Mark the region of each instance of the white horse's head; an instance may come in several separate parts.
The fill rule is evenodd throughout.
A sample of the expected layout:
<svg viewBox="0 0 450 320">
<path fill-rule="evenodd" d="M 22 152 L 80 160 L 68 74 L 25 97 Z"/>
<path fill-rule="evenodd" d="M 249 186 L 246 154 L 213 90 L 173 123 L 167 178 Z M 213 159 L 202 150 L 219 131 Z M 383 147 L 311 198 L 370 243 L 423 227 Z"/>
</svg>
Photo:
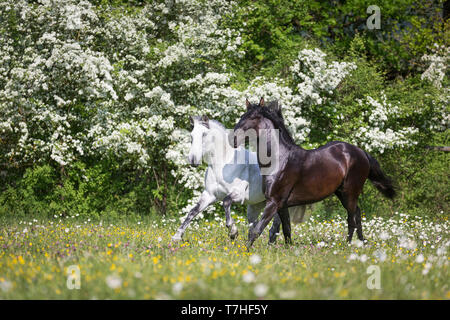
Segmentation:
<svg viewBox="0 0 450 320">
<path fill-rule="evenodd" d="M 191 146 L 190 151 L 188 157 L 189 163 L 194 166 L 198 166 L 201 163 L 203 155 L 203 139 L 207 134 L 210 129 L 209 126 L 209 119 L 205 116 L 200 117 L 194 116 L 196 117 L 190 117 L 191 124 L 193 128 L 191 132 Z"/>
<path fill-rule="evenodd" d="M 227 135 L 225 127 L 217 121 L 208 119 L 205 115 L 201 117 L 191 117 L 191 124 L 193 128 L 191 132 L 191 146 L 188 158 L 190 164 L 197 167 L 202 161 L 204 158 L 209 164 L 213 161 L 219 161 L 225 157 L 225 153 L 228 152 Z M 218 156 L 221 159 L 217 159 Z"/>
</svg>

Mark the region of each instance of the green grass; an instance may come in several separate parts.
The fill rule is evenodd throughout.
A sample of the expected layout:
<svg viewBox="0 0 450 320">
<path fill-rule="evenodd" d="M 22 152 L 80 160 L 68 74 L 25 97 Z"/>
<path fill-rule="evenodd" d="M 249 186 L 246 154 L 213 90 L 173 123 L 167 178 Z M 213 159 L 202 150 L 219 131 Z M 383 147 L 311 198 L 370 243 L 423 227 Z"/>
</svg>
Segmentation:
<svg viewBox="0 0 450 320">
<path fill-rule="evenodd" d="M 244 246 L 247 230 L 244 219 L 237 217 L 240 235 L 234 242 L 229 239 L 222 218 L 195 221 L 186 231 L 184 242 L 172 243 L 171 238 L 179 224 L 179 219 L 147 220 L 140 222 L 117 222 L 83 221 L 76 217 L 18 221 L 11 218 L 2 218 L 0 225 L 0 299 L 305 299 L 450 299 L 448 266 L 449 224 L 447 217 L 432 221 L 425 218 L 398 214 L 390 218 L 374 218 L 363 222 L 364 233 L 371 242 L 363 247 L 356 239 L 351 246 L 345 243 L 346 223 L 340 216 L 331 221 L 318 221 L 317 216 L 293 228 L 294 245 L 285 246 L 280 235 L 277 245 L 267 246 L 267 229 L 249 253 Z M 67 289 L 67 267 L 77 265 L 80 269 L 80 289 Z M 381 289 L 369 289 L 367 268 L 371 265 L 379 266 Z"/>
</svg>

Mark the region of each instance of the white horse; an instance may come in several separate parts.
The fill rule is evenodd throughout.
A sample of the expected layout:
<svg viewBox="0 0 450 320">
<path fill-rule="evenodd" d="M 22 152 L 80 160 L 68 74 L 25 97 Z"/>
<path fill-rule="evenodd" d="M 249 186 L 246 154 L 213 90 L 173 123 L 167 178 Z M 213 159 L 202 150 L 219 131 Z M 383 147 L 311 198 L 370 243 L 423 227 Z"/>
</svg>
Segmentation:
<svg viewBox="0 0 450 320">
<path fill-rule="evenodd" d="M 263 191 L 262 179 L 256 153 L 242 147 L 234 148 L 228 143 L 228 134 L 226 129 L 220 122 L 203 117 L 191 117 L 191 123 L 193 127 L 191 134 L 191 147 L 188 158 L 190 164 L 196 166 L 200 164 L 203 158 L 208 165 L 205 177 L 205 187 L 197 204 L 189 213 L 184 221 L 172 238 L 175 242 L 181 239 L 187 227 L 194 217 L 216 201 L 222 201 L 226 216 L 226 225 L 229 230 L 229 235 L 232 240 L 237 236 L 238 231 L 230 212 L 231 204 L 235 202 L 247 204 L 247 217 L 249 224 L 255 222 L 265 205 L 266 200 Z M 296 221 L 302 221 L 305 217 L 305 206 L 297 206 L 285 211 L 286 218 L 282 228 L 286 241 L 288 235 L 290 239 L 290 228 L 289 213 L 294 216 Z M 269 242 L 274 242 L 279 231 L 281 222 L 280 215 L 276 215 L 270 233 Z M 238 160 L 246 159 L 244 164 L 239 164 Z"/>
</svg>

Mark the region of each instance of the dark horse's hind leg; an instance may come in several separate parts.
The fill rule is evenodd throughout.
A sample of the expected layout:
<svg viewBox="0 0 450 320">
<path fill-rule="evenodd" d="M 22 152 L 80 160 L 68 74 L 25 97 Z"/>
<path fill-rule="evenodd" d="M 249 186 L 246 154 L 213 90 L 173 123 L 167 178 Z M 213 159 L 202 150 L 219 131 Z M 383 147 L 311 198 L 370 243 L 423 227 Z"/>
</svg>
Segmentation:
<svg viewBox="0 0 450 320">
<path fill-rule="evenodd" d="M 291 244 L 292 243 L 291 236 L 291 231 L 290 218 L 288 208 L 284 208 L 279 210 L 278 215 L 275 215 L 272 226 L 269 232 L 269 244 L 271 244 L 275 242 L 280 229 L 280 224 L 282 224 L 283 232 L 284 237 L 287 244 Z"/>
<path fill-rule="evenodd" d="M 289 212 L 287 207 L 283 207 L 285 208 L 280 209 L 278 213 L 280 217 L 282 224 L 283 233 L 285 240 L 285 241 L 287 244 L 291 244 L 292 243 L 291 236 L 291 229 Z"/>
<path fill-rule="evenodd" d="M 341 190 L 337 190 L 335 193 L 347 211 L 348 215 L 347 221 L 348 223 L 348 242 L 352 242 L 353 233 L 356 228 L 359 240 L 363 241 L 365 240 L 363 236 L 362 229 L 360 209 L 357 205 L 357 196 L 350 196 Z"/>
<path fill-rule="evenodd" d="M 357 211 L 355 215 L 356 224 L 358 239 L 362 241 L 366 241 L 366 240 L 363 235 L 362 231 L 361 214 L 360 209 L 357 205 Z"/>
</svg>

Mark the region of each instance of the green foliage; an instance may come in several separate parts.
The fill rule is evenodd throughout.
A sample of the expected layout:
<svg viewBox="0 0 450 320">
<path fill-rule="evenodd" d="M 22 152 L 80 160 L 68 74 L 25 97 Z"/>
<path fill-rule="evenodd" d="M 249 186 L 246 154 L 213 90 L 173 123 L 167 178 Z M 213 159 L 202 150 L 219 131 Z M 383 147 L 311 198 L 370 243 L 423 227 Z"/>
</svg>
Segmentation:
<svg viewBox="0 0 450 320">
<path fill-rule="evenodd" d="M 242 70 L 242 75 L 247 79 L 252 80 L 257 72 L 261 70 L 262 74 L 270 76 L 281 74 L 286 75 L 288 71 L 287 67 L 296 55 L 300 49 L 304 47 L 305 40 L 302 36 L 299 29 L 298 21 L 307 20 L 307 7 L 304 0 L 287 1 L 283 0 L 255 1 L 244 0 L 239 2 L 239 8 L 228 24 L 235 29 L 241 30 L 242 44 L 242 48 L 246 54 L 244 61 L 239 61 L 239 65 L 236 67 L 237 71 Z"/>
<path fill-rule="evenodd" d="M 247 55 L 245 60 L 247 77 L 251 79 L 254 72 L 261 72 L 268 75 L 284 74 L 286 65 L 304 45 L 306 41 L 316 43 L 331 48 L 342 57 L 348 56 L 348 50 L 357 36 L 363 44 L 362 52 L 372 61 L 378 65 L 392 78 L 422 71 L 424 66 L 420 60 L 421 56 L 427 53 L 435 44 L 440 45 L 448 44 L 450 40 L 449 22 L 442 19 L 442 0 L 435 1 L 389 0 L 377 1 L 376 5 L 380 8 L 381 18 L 381 29 L 369 30 L 365 24 L 371 14 L 366 12 L 367 8 L 375 3 L 368 0 L 343 1 L 339 0 L 321 2 L 298 0 L 293 1 L 283 0 L 257 1 L 239 0 L 240 8 L 230 23 L 235 28 L 241 29 L 244 49 Z"/>
<path fill-rule="evenodd" d="M 450 177 L 448 169 L 450 162 L 449 153 L 422 148 L 417 148 L 413 152 L 405 154 L 406 153 L 394 152 L 386 156 L 385 162 L 387 170 L 394 176 L 399 189 L 399 194 L 396 203 L 396 211 L 404 210 L 419 215 L 439 216 L 448 214 L 450 209 L 449 202 L 450 188 L 448 182 Z M 449 138 L 448 132 L 436 135 L 432 145 L 449 145 Z"/>
<path fill-rule="evenodd" d="M 402 0 L 393 1 L 385 0 L 376 2 L 365 0 L 341 1 L 334 1 L 311 4 L 309 9 L 316 25 L 307 30 L 323 41 L 332 42 L 340 55 L 345 56 L 354 36 L 359 34 L 365 43 L 365 52 L 370 59 L 381 66 L 392 77 L 399 75 L 406 75 L 411 72 L 415 73 L 421 70 L 422 64 L 419 59 L 435 44 L 441 45 L 447 43 L 449 38 L 449 24 L 441 19 L 443 1 L 424 1 Z M 369 30 L 366 25 L 367 18 L 371 15 L 365 11 L 369 6 L 375 4 L 380 8 L 381 20 L 381 29 Z"/>
<path fill-rule="evenodd" d="M 179 210 L 186 199 L 185 195 L 176 193 L 175 187 L 167 187 L 167 190 L 162 190 L 151 181 L 151 177 L 143 175 L 136 179 L 136 173 L 132 172 L 134 177 L 127 172 L 123 172 L 112 163 L 101 163 L 89 166 L 82 162 L 78 162 L 66 172 L 60 171 L 49 165 L 36 166 L 28 169 L 15 187 L 9 186 L 0 196 L 0 214 L 23 216 L 75 216 L 97 218 L 107 215 L 111 218 L 124 218 L 131 215 L 152 215 L 161 213 L 163 209 L 172 212 Z M 161 202 L 165 198 L 165 208 L 161 208 Z"/>
</svg>

